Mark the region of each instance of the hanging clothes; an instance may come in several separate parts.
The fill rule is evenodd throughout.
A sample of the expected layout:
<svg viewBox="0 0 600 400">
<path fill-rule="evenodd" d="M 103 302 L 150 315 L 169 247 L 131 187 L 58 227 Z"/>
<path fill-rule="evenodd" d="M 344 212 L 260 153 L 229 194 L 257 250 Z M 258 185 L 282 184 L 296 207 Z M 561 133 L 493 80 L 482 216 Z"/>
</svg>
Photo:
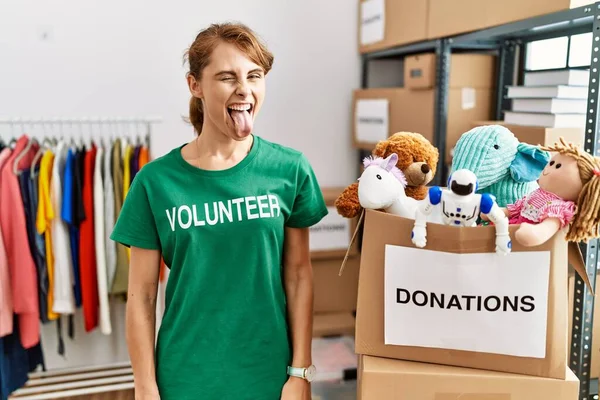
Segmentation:
<svg viewBox="0 0 600 400">
<path fill-rule="evenodd" d="M 98 309 L 99 305 L 96 254 L 94 234 L 94 203 L 93 198 L 94 172 L 95 160 L 97 149 L 93 144 L 90 149 L 85 152 L 84 162 L 83 185 L 83 200 L 85 217 L 81 223 L 80 236 L 80 270 L 82 289 L 85 329 L 88 333 L 98 326 Z"/>
<path fill-rule="evenodd" d="M 43 370 L 46 370 L 45 362 L 43 354 L 41 342 L 28 349 L 24 348 L 19 337 L 19 319 L 15 313 L 12 324 L 15 327 L 14 332 L 9 335 L 0 338 L 0 400 L 7 400 L 10 394 L 25 385 L 28 379 L 28 374 L 41 365 Z"/>
<path fill-rule="evenodd" d="M 43 155 L 40 164 L 39 175 L 38 204 L 36 222 L 36 227 L 39 234 L 43 234 L 45 238 L 46 262 L 48 273 L 48 291 L 47 295 L 48 299 L 46 312 L 49 320 L 54 321 L 60 316 L 53 311 L 54 301 L 54 263 L 53 242 L 51 228 L 51 221 L 54 217 L 54 212 L 50 196 L 52 171 L 54 160 L 54 153 L 48 149 Z"/>
<path fill-rule="evenodd" d="M 73 286 L 74 277 L 73 274 L 73 265 L 71 256 L 72 252 L 69 234 L 69 228 L 65 221 L 60 217 L 61 212 L 57 212 L 51 220 L 51 227 L 54 249 L 54 270 L 55 276 L 53 290 L 54 299 L 53 306 L 53 311 L 60 314 L 71 315 L 75 313 L 75 300 Z M 51 193 L 52 209 L 60 211 L 62 208 L 64 196 L 69 196 L 66 192 L 63 195 L 63 187 L 67 187 L 67 183 L 64 179 L 68 154 L 68 149 L 65 143 L 61 140 L 57 144 L 55 151 L 54 163 L 52 171 L 52 186 Z M 66 202 L 71 203 L 69 198 Z"/>
<path fill-rule="evenodd" d="M 112 333 L 108 295 L 107 273 L 105 241 L 106 236 L 105 229 L 105 213 L 103 168 L 104 164 L 104 148 L 98 145 L 97 149 L 94 168 L 93 191 L 94 232 L 96 255 L 97 279 L 98 285 L 99 307 L 99 321 L 100 329 L 103 334 L 108 335 Z"/>
<path fill-rule="evenodd" d="M 122 156 L 122 146 L 120 138 L 113 143 L 112 154 L 113 163 L 112 167 L 114 192 L 115 210 L 115 221 L 119 214 L 123 205 L 124 175 L 124 164 Z M 129 265 L 127 256 L 126 247 L 117 242 L 117 256 L 116 269 L 111 292 L 113 294 L 123 294 L 127 292 Z"/>
<path fill-rule="evenodd" d="M 22 251 L 23 247 L 29 247 L 25 225 L 25 213 L 17 176 L 12 168 L 17 160 L 17 170 L 29 169 L 33 158 L 39 147 L 37 143 L 33 143 L 25 134 L 16 141 L 15 148 L 6 161 L 1 171 L 2 187 L 0 194 L 0 223 L 7 254 L 14 312 L 19 316 L 19 329 L 21 343 L 26 350 L 39 343 L 40 338 L 39 313 L 36 266 L 29 251 Z"/>
<path fill-rule="evenodd" d="M 107 291 L 111 293 L 115 274 L 117 262 L 117 250 L 116 243 L 110 239 L 109 233 L 114 229 L 115 219 L 115 204 L 112 167 L 113 163 L 112 144 L 106 147 L 104 154 L 103 166 L 104 192 L 105 218 L 105 243 L 106 259 L 107 281 Z"/>
<path fill-rule="evenodd" d="M 1 223 L 0 225 L 0 340 L 3 337 L 13 333 L 13 306 L 8 261 L 6 248 L 4 244 L 3 233 Z M 11 153 L 11 149 L 5 146 L 0 153 L 0 172 Z M 0 192 L 2 189 L 1 173 L 0 175 Z"/>
<path fill-rule="evenodd" d="M 40 320 L 43 324 L 49 322 L 48 313 L 40 310 L 48 310 L 48 304 L 49 282 L 46 261 L 46 247 L 44 233 L 40 234 L 37 230 L 36 225 L 36 221 L 38 205 L 38 179 L 39 165 L 37 164 L 32 166 L 31 170 L 27 169 L 22 170 L 19 179 L 26 221 L 26 227 L 31 255 L 36 267 L 37 277 L 38 302 L 40 313 Z M 31 174 L 32 169 L 34 173 L 33 177 Z"/>
<path fill-rule="evenodd" d="M 79 235 L 78 222 L 74 210 L 75 210 L 76 192 L 78 190 L 75 179 L 77 164 L 77 148 L 68 148 L 63 177 L 63 200 L 61 210 L 61 218 L 67 224 L 69 231 L 69 238 L 71 254 L 70 253 L 73 278 L 73 294 L 76 307 L 81 307 L 82 303 L 80 275 L 79 272 Z"/>
</svg>

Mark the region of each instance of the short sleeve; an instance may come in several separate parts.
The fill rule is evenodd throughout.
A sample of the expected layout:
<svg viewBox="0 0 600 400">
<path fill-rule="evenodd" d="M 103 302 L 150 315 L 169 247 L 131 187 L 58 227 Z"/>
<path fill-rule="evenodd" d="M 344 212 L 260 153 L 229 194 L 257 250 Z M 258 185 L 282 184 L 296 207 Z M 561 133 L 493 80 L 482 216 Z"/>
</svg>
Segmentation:
<svg viewBox="0 0 600 400">
<path fill-rule="evenodd" d="M 576 207 L 575 203 L 571 201 L 556 200 L 548 203 L 541 208 L 539 214 L 540 221 L 544 220 L 548 218 L 556 218 L 560 221 L 561 229 L 565 228 L 573 219 L 576 211 Z"/>
<path fill-rule="evenodd" d="M 317 223 L 329 213 L 325 203 L 322 192 L 312 168 L 305 156 L 301 155 L 298 163 L 296 179 L 296 190 L 291 213 L 285 225 L 294 228 L 302 228 L 309 227 Z"/>
<path fill-rule="evenodd" d="M 147 191 L 144 184 L 143 176 L 139 175 L 134 179 L 125 198 L 122 208 L 118 216 L 113 230 L 110 237 L 111 239 L 128 247 L 135 247 L 159 250 L 161 247 L 154 216 L 151 209 L 150 202 Z"/>
</svg>

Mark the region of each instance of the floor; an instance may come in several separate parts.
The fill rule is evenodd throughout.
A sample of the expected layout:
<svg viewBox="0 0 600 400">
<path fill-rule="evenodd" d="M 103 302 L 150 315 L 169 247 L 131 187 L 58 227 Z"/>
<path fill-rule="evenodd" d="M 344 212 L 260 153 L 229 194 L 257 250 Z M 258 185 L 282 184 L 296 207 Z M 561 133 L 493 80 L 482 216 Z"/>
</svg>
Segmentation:
<svg viewBox="0 0 600 400">
<path fill-rule="evenodd" d="M 334 338 L 318 338 L 313 340 L 313 362 L 317 369 L 317 380 L 312 384 L 313 396 L 313 400 L 354 400 L 357 398 L 356 393 L 357 383 L 356 379 L 357 357 L 354 352 L 354 341 L 352 337 L 346 336 Z"/>
</svg>

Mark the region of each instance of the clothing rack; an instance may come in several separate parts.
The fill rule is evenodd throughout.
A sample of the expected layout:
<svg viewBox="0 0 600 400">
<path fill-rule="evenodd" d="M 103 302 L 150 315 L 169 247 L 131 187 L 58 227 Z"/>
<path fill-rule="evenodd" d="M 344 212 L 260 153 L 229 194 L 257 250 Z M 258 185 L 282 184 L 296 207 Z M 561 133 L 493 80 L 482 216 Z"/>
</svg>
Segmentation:
<svg viewBox="0 0 600 400">
<path fill-rule="evenodd" d="M 145 116 L 87 117 L 0 117 L 0 125 L 7 126 L 11 136 L 14 138 L 25 132 L 29 126 L 34 131 L 37 126 L 44 133 L 52 132 L 56 135 L 56 130 L 62 137 L 68 129 L 72 137 L 77 130 L 82 137 L 85 125 L 88 127 L 90 133 L 94 135 L 94 124 L 100 132 L 105 132 L 106 128 L 110 131 L 110 136 L 127 134 L 127 130 L 133 126 L 133 131 L 137 131 L 140 125 L 145 129 L 144 140 L 149 147 L 152 125 L 163 121 L 161 116 Z M 139 131 L 136 135 L 140 141 Z M 4 135 L 0 135 L 0 140 Z M 20 128 L 21 132 L 16 131 Z"/>
<path fill-rule="evenodd" d="M 1 234 L 18 239 L 29 246 L 28 260 L 19 259 L 19 263 L 29 263 L 35 272 L 19 280 L 17 284 L 37 292 L 40 323 L 40 332 L 22 330 L 18 316 L 26 315 L 25 311 L 15 312 L 13 330 L 0 336 L 0 378 L 8 376 L 5 372 L 12 370 L 8 387 L 0 385 L 0 399 L 12 392 L 10 398 L 85 398 L 93 393 L 100 398 L 132 398 L 132 377 L 130 371 L 114 370 L 104 365 L 92 367 L 99 370 L 97 380 L 83 373 L 87 366 L 75 367 L 73 373 L 60 378 L 62 384 L 45 382 L 54 371 L 47 369 L 44 348 L 65 358 L 75 337 L 75 326 L 87 333 L 98 330 L 106 337 L 113 334 L 109 299 L 123 299 L 127 282 L 128 252 L 122 245 L 113 245 L 107 238 L 137 172 L 149 161 L 150 137 L 153 125 L 163 121 L 158 116 L 70 117 L 0 117 L 0 149 L 8 155 L 4 164 L 0 163 L 4 195 L 10 191 L 17 195 L 5 196 L 21 211 L 1 214 L 0 225 L 10 227 Z M 49 324 L 55 325 L 58 346 L 53 350 L 42 340 L 41 331 Z M 16 239 L 4 247 L 4 253 L 11 251 L 13 261 L 17 259 Z M 73 287 L 73 298 L 54 287 L 63 287 Z M 42 379 L 35 381 L 35 370 L 42 365 Z M 61 293 L 60 308 L 55 309 L 50 306 L 57 303 L 57 293 Z M 75 325 L 75 313 L 81 313 L 81 325 Z M 13 293 L 30 293 L 18 287 Z M 9 271 L 14 271 L 14 262 L 8 265 Z M 33 338 L 37 334 L 40 338 L 34 345 Z M 14 174 L 6 172 L 7 167 L 13 170 Z M 54 217 L 48 217 L 50 207 Z M 54 276 L 51 285 L 48 275 Z M 6 224 L 7 218 L 14 222 Z M 2 362 L 3 350 L 6 359 Z"/>
</svg>

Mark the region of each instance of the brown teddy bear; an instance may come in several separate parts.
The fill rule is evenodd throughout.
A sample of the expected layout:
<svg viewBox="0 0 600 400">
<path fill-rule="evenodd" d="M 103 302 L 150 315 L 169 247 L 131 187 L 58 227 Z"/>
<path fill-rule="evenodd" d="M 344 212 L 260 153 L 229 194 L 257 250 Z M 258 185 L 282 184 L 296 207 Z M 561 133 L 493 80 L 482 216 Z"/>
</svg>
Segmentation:
<svg viewBox="0 0 600 400">
<path fill-rule="evenodd" d="M 436 172 L 440 152 L 424 137 L 420 133 L 404 132 L 393 133 L 388 139 L 378 142 L 371 155 L 384 158 L 393 153 L 398 154 L 398 161 L 396 165 L 405 174 L 407 181 L 407 186 L 405 190 L 407 196 L 420 200 L 426 197 L 428 188 L 426 186 L 433 178 Z M 339 214 L 346 218 L 354 218 L 360 213 L 361 209 L 358 197 L 358 183 L 356 182 L 348 186 L 338 197 L 335 202 L 335 206 Z"/>
</svg>

